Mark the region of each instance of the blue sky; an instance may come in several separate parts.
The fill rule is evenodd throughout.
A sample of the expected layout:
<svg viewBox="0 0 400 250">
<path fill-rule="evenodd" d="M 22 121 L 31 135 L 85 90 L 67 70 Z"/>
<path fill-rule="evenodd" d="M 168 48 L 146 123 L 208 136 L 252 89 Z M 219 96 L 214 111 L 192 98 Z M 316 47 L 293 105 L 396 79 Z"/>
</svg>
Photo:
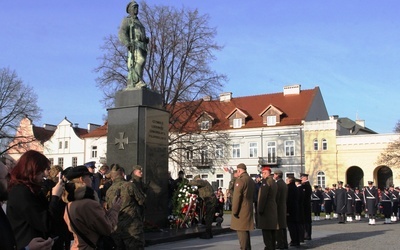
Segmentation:
<svg viewBox="0 0 400 250">
<path fill-rule="evenodd" d="M 399 110 L 400 64 L 400 1 L 394 0 L 377 1 L 373 0 L 350 1 L 346 0 L 254 0 L 250 1 L 224 0 L 147 0 L 148 5 L 162 4 L 178 7 L 197 8 L 201 13 L 210 15 L 210 26 L 218 28 L 216 41 L 225 48 L 216 54 L 218 60 L 212 64 L 217 72 L 226 74 L 229 79 L 223 90 L 233 92 L 233 97 L 280 92 L 285 85 L 301 84 L 303 90 L 319 86 L 330 115 L 365 120 L 366 126 L 380 133 L 390 133 L 400 118 Z M 15 0 L 2 0 L 0 4 L 0 67 L 8 67 L 16 72 L 23 81 L 33 87 L 38 95 L 38 104 L 42 109 L 42 120 L 33 122 L 40 127 L 43 123 L 58 124 L 66 116 L 70 121 L 84 127 L 89 123 L 103 124 L 103 116 L 107 113 L 99 101 L 103 94 L 95 86 L 96 74 L 92 71 L 100 62 L 96 59 L 102 55 L 100 48 L 104 37 L 118 32 L 118 27 L 125 14 L 126 0 L 43 0 L 37 1 Z"/>
</svg>

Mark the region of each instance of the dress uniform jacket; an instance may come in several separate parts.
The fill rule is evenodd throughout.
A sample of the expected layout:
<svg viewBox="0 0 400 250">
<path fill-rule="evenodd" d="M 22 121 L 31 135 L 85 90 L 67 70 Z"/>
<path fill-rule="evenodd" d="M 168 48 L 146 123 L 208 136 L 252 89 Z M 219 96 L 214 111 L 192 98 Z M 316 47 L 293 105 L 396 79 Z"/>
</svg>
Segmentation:
<svg viewBox="0 0 400 250">
<path fill-rule="evenodd" d="M 363 194 L 359 192 L 355 192 L 354 194 L 355 202 L 355 211 L 357 214 L 361 214 L 361 213 L 363 209 Z"/>
<path fill-rule="evenodd" d="M 275 181 L 272 177 L 268 177 L 261 181 L 261 185 L 259 190 L 258 203 L 258 223 L 257 228 L 269 230 L 278 230 L 278 223 L 277 214 L 278 216 L 276 198 L 278 187 Z"/>
<path fill-rule="evenodd" d="M 323 194 L 323 198 L 324 210 L 326 214 L 328 214 L 332 213 L 333 209 L 332 203 L 333 204 L 332 198 L 329 193 L 324 192 Z"/>
<path fill-rule="evenodd" d="M 377 210 L 378 200 L 378 192 L 375 186 L 371 187 L 366 187 L 363 193 L 365 206 L 367 213 L 368 214 L 372 214 L 370 215 L 376 214 Z"/>
<path fill-rule="evenodd" d="M 322 192 L 319 190 L 314 190 L 311 195 L 312 209 L 312 210 L 314 214 L 319 214 L 321 211 L 321 206 L 323 202 Z"/>
<path fill-rule="evenodd" d="M 352 190 L 348 190 L 347 192 L 346 190 L 346 200 L 347 198 L 346 207 L 346 214 L 348 214 L 349 215 L 354 213 L 355 201 L 354 192 Z"/>
<path fill-rule="evenodd" d="M 254 230 L 253 209 L 253 202 L 254 186 L 255 188 L 254 182 L 247 172 L 243 172 L 236 180 L 234 186 L 233 200 L 232 207 L 232 215 L 238 215 L 238 218 L 232 216 L 230 228 L 234 230 L 243 231 L 249 231 Z"/>
<path fill-rule="evenodd" d="M 392 209 L 393 215 L 397 217 L 398 210 L 399 204 L 399 192 L 395 190 L 390 190 L 392 191 L 389 191 L 392 201 Z"/>
<path fill-rule="evenodd" d="M 390 218 L 390 217 L 392 214 L 392 202 L 391 197 L 388 191 L 383 191 L 381 195 L 381 205 L 383 208 L 383 213 L 385 217 L 386 218 Z"/>
</svg>

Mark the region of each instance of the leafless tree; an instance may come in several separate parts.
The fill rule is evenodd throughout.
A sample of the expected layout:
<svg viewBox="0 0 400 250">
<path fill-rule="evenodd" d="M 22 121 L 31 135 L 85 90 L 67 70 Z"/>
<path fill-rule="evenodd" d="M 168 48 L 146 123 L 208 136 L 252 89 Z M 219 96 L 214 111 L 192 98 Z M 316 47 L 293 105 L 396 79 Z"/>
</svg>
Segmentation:
<svg viewBox="0 0 400 250">
<path fill-rule="evenodd" d="M 0 148 L 0 155 L 2 155 L 11 148 L 18 145 L 9 145 L 10 142 L 16 139 L 16 132 L 20 122 L 24 117 L 28 116 L 32 119 L 39 119 L 41 111 L 37 104 L 37 96 L 33 90 L 33 88 L 27 85 L 23 84 L 23 80 L 19 79 L 16 72 L 7 68 L 0 68 L 0 139 L 1 143 Z M 29 143 L 29 140 L 22 140 L 26 143 Z"/>
<path fill-rule="evenodd" d="M 389 166 L 399 166 L 400 164 L 400 138 L 389 144 L 385 151 L 381 153 L 378 160 L 378 164 L 382 164 Z M 394 131 L 396 133 L 400 133 L 400 121 L 398 121 L 395 126 Z"/>
<path fill-rule="evenodd" d="M 149 88 L 161 94 L 163 98 L 163 106 L 171 113 L 170 124 L 170 130 L 177 135 L 170 139 L 170 144 L 175 145 L 174 149 L 179 149 L 177 142 L 182 142 L 182 138 L 190 138 L 196 133 L 197 137 L 203 134 L 196 130 L 186 128 L 188 124 L 192 124 L 198 113 L 201 101 L 198 101 L 204 96 L 216 96 L 221 89 L 227 77 L 212 70 L 211 63 L 216 60 L 214 53 L 223 48 L 214 41 L 216 34 L 216 29 L 209 26 L 209 16 L 200 14 L 197 10 L 190 10 L 183 7 L 179 9 L 166 6 L 149 6 L 144 2 L 140 3 L 139 18 L 145 27 L 147 35 L 150 39 L 148 50 L 147 61 L 145 67 L 144 78 Z M 102 101 L 105 107 L 111 107 L 114 102 L 115 93 L 125 88 L 127 81 L 127 69 L 126 65 L 127 55 L 126 48 L 121 44 L 116 35 L 106 37 L 102 50 L 106 53 L 100 58 L 100 65 L 94 70 L 101 75 L 96 79 L 97 87 L 103 91 L 104 97 Z M 216 141 L 218 137 L 212 136 L 208 138 L 203 137 L 203 142 L 210 141 L 212 137 Z M 176 105 L 179 103 L 185 103 L 185 105 Z"/>
</svg>

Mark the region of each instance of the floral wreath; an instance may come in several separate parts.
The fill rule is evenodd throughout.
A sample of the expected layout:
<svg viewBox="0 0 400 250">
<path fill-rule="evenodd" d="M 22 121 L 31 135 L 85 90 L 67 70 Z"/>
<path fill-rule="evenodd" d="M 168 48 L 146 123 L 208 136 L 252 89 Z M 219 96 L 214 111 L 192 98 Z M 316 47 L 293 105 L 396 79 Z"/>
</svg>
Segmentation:
<svg viewBox="0 0 400 250">
<path fill-rule="evenodd" d="M 190 186 L 185 182 L 181 182 L 174 193 L 173 198 L 173 210 L 172 215 L 169 215 L 168 218 L 171 228 L 175 227 L 178 228 L 188 228 L 196 222 L 198 216 L 196 211 L 197 205 L 197 201 L 198 195 L 196 194 L 197 186 Z"/>
</svg>

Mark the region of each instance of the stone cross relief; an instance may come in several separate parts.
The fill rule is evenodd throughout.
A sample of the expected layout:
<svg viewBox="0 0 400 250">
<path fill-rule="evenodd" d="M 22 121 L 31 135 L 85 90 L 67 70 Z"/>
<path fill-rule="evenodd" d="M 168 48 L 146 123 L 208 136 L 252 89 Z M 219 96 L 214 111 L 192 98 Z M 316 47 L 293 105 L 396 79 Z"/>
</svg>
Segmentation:
<svg viewBox="0 0 400 250">
<path fill-rule="evenodd" d="M 124 132 L 119 132 L 119 138 L 115 138 L 115 145 L 119 144 L 119 148 L 120 150 L 124 150 L 124 144 L 128 144 L 128 137 L 124 138 Z"/>
</svg>

